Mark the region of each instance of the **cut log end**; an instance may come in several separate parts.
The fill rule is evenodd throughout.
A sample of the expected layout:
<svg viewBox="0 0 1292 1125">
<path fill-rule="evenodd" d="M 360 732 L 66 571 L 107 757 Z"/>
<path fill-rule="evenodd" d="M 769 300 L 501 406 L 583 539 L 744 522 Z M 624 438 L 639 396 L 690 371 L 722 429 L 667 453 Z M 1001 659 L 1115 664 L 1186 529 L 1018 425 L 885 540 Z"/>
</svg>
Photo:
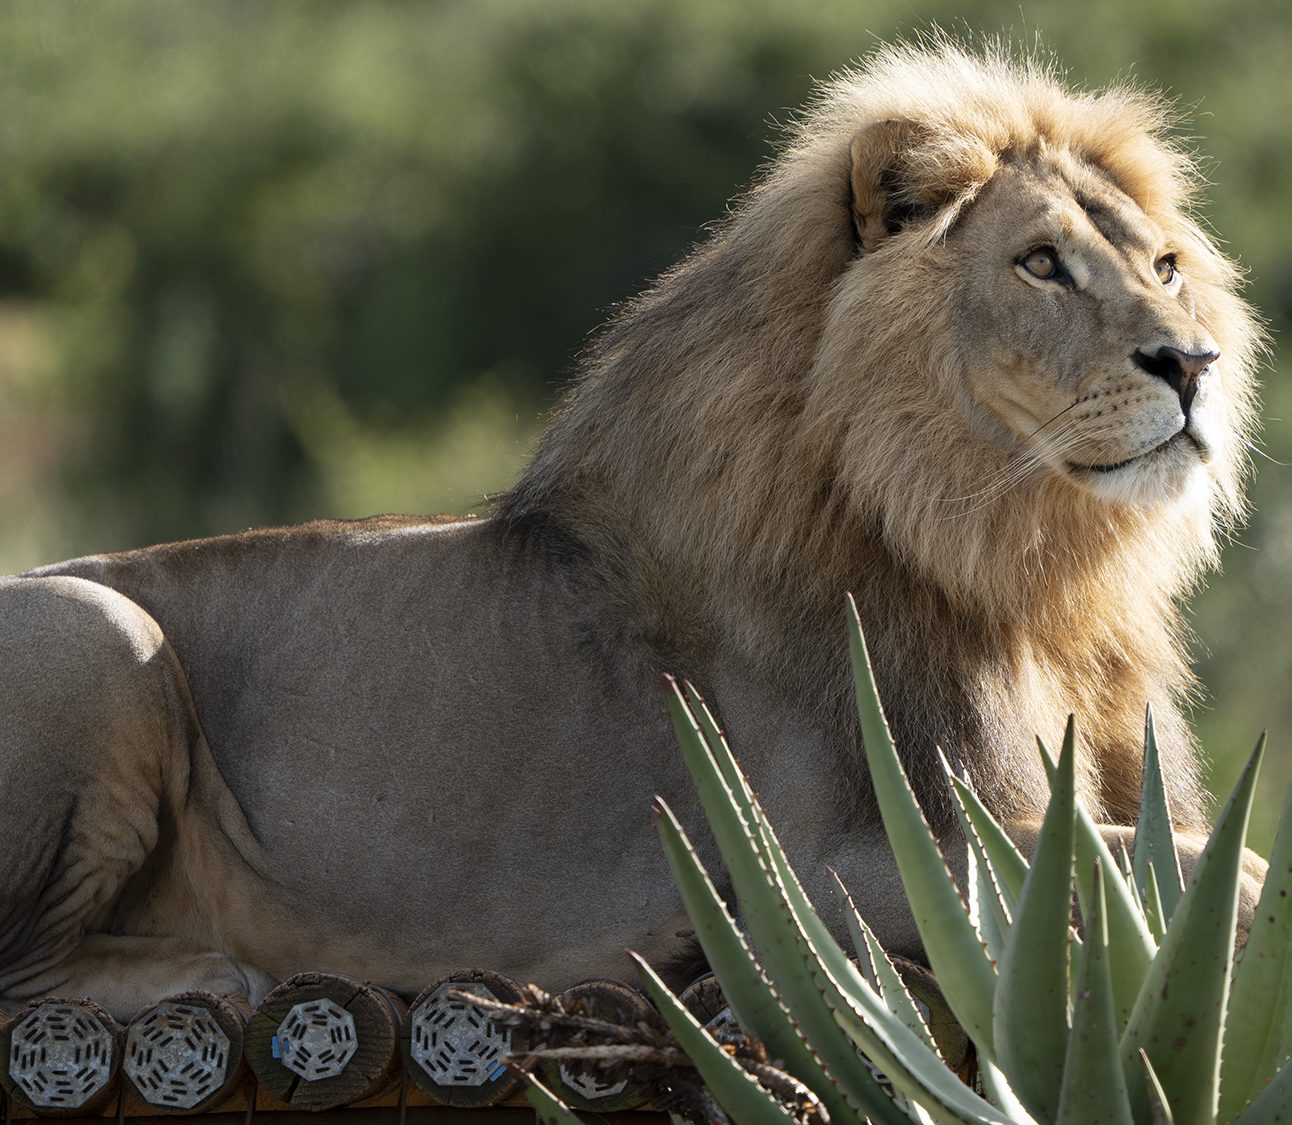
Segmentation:
<svg viewBox="0 0 1292 1125">
<path fill-rule="evenodd" d="M 334 974 L 302 973 L 282 983 L 267 995 L 246 1025 L 245 1056 L 263 1091 L 277 1100 L 301 1109 L 325 1110 L 374 1097 L 394 1085 L 399 1075 L 399 1052 L 404 1006 L 394 995 L 372 985 Z"/>
<path fill-rule="evenodd" d="M 723 1044 L 746 1038 L 735 1017 L 714 974 L 708 974 L 694 981 L 680 994 L 679 999 L 714 1038 Z"/>
<path fill-rule="evenodd" d="M 239 1084 L 246 1070 L 243 1061 L 245 1027 L 250 1010 L 243 999 L 198 991 L 172 996 L 141 1012 L 127 1027 L 122 1068 L 130 1090 L 152 1108 L 175 1113 L 202 1112 L 223 1102 Z"/>
<path fill-rule="evenodd" d="M 87 999 L 48 999 L 32 1002 L 27 1008 L 14 1014 L 0 1031 L 0 1080 L 14 1104 L 46 1116 L 85 1116 L 103 1107 L 116 1091 L 121 1058 L 122 1029 L 104 1008 Z"/>
<path fill-rule="evenodd" d="M 421 991 L 409 1011 L 409 1032 L 405 1047 L 406 1064 L 412 1081 L 436 1104 L 463 1107 L 493 1106 L 516 1092 L 519 1080 L 505 1065 L 506 1056 L 523 1051 L 522 1032 L 494 1024 L 481 1009 L 453 994 L 468 993 L 506 1003 L 514 1003 L 521 998 L 520 986 L 509 978 L 486 970 L 466 969 L 448 974 Z"/>
<path fill-rule="evenodd" d="M 638 1108 L 650 1100 L 652 1093 L 650 1085 L 631 1076 L 621 1077 L 592 1063 L 569 1060 L 545 1059 L 539 1067 L 543 1080 L 560 1098 L 574 1109 L 595 1112 L 610 1112 Z M 583 982 L 561 993 L 560 998 L 567 1009 L 623 1026 L 634 1027 L 641 1021 L 651 1022 L 658 1018 L 650 1004 L 640 992 L 621 981 L 597 979 Z"/>
</svg>

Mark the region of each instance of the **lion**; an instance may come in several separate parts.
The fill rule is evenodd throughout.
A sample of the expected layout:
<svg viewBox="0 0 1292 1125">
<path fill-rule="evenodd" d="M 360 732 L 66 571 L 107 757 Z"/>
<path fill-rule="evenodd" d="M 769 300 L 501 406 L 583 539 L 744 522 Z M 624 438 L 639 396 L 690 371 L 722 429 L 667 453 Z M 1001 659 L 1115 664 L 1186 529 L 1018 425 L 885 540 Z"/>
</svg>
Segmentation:
<svg viewBox="0 0 1292 1125">
<path fill-rule="evenodd" d="M 259 997 L 274 982 L 302 969 L 338 970 L 410 994 L 451 966 L 473 963 L 551 987 L 626 972 L 625 945 L 659 964 L 686 960 L 689 926 L 653 833 L 648 805 L 659 793 L 694 827 L 700 821 L 656 680 L 666 670 L 690 678 L 712 703 L 815 899 L 838 925 L 824 871 L 835 868 L 890 951 L 918 957 L 920 944 L 868 786 L 850 694 L 843 611 L 846 590 L 857 598 L 897 746 L 932 823 L 956 853 L 937 748 L 954 760 L 1024 846 L 1049 795 L 1033 736 L 1056 740 L 1070 711 L 1080 721 L 1079 794 L 1113 838 L 1125 837 L 1136 813 L 1145 704 L 1155 709 L 1173 817 L 1185 833 L 1205 829 L 1205 808 L 1184 710 L 1193 694 L 1179 601 L 1217 560 L 1217 539 L 1242 513 L 1261 334 L 1233 266 L 1190 214 L 1196 166 L 1168 137 L 1171 115 L 1160 98 L 1132 88 L 1073 94 L 1047 63 L 938 42 L 884 48 L 824 86 L 775 159 L 704 243 L 615 316 L 589 347 L 577 378 L 518 483 L 485 517 L 322 522 L 75 559 L 0 583 L 0 855 L 0 997 L 11 1003 L 56 992 L 92 996 L 120 1015 L 189 987 Z"/>
</svg>

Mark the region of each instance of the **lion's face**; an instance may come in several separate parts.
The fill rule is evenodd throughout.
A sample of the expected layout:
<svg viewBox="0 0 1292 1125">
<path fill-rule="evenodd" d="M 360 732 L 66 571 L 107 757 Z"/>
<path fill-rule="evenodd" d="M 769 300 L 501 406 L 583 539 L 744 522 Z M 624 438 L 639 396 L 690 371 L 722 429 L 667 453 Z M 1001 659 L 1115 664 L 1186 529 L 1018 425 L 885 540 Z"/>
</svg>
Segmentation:
<svg viewBox="0 0 1292 1125">
<path fill-rule="evenodd" d="M 1207 259 L 1186 222 L 1171 230 L 1151 218 L 1101 170 L 1060 153 L 1001 165 L 947 242 L 952 277 L 959 279 L 955 337 L 976 430 L 1035 464 L 1036 459 L 1083 491 L 1112 502 L 1154 506 L 1207 486 L 1209 466 L 1230 456 L 1223 353 L 1199 308 Z"/>
</svg>

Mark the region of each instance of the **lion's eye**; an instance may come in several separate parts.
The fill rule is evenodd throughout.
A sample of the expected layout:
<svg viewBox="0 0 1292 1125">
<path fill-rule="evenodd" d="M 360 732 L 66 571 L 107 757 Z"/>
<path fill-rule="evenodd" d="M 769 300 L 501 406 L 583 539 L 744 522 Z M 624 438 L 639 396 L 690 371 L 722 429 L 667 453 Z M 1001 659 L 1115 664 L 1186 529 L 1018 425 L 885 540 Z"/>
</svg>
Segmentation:
<svg viewBox="0 0 1292 1125">
<path fill-rule="evenodd" d="M 1060 274 L 1060 268 L 1056 251 L 1050 247 L 1041 247 L 1031 251 L 1020 260 L 1019 264 L 1032 276 L 1042 280 L 1056 280 Z"/>
<path fill-rule="evenodd" d="M 1170 285 L 1176 277 L 1176 257 L 1174 253 L 1163 255 L 1155 264 L 1155 271 L 1160 282 L 1164 285 Z"/>
</svg>

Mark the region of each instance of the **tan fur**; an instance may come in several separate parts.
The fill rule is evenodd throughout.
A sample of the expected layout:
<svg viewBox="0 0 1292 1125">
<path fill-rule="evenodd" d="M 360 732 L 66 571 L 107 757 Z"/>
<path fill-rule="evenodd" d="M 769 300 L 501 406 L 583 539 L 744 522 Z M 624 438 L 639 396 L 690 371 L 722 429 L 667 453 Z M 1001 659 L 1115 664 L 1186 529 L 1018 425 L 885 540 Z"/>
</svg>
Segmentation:
<svg viewBox="0 0 1292 1125">
<path fill-rule="evenodd" d="M 339 969 L 411 994 L 453 965 L 477 964 L 556 988 L 588 975 L 625 975 L 625 944 L 658 963 L 685 954 L 685 919 L 645 810 L 661 793 L 713 858 L 654 683 L 663 670 L 689 675 L 713 703 L 808 888 L 838 928 L 825 868 L 836 868 L 888 949 L 917 956 L 919 940 L 867 790 L 844 645 L 843 594 L 856 596 L 897 747 L 937 830 L 953 832 L 937 749 L 955 759 L 1020 842 L 1028 843 L 1049 791 L 1032 738 L 1056 742 L 1069 710 L 1079 717 L 1081 793 L 1115 839 L 1134 816 L 1145 703 L 1155 707 L 1176 821 L 1197 829 L 1206 819 L 1182 705 L 1192 692 L 1177 601 L 1216 560 L 1215 538 L 1240 512 L 1258 333 L 1233 269 L 1188 214 L 1192 163 L 1167 140 L 1165 106 L 1138 91 L 1069 94 L 1046 66 L 939 44 L 888 49 L 826 87 L 769 169 L 710 240 L 623 311 L 588 351 L 582 374 L 516 489 L 484 520 L 316 524 L 70 561 L 0 583 L 0 855 L 0 998 L 13 1002 L 54 991 L 100 996 L 122 1016 L 178 987 L 261 990 L 299 969 Z M 1067 281 L 1040 279 L 1022 264 L 1038 246 L 1054 250 Z M 1201 356 L 1194 397 L 1165 355 Z"/>
<path fill-rule="evenodd" d="M 1172 117 L 1161 99 L 1129 88 L 1074 96 L 1041 61 L 1011 62 L 998 50 L 982 58 L 943 43 L 932 50 L 894 46 L 832 84 L 797 124 L 787 149 L 710 242 L 623 313 L 589 356 L 581 380 L 508 508 L 548 507 L 590 540 L 605 543 L 661 619 L 711 622 L 713 645 L 737 644 L 772 665 L 799 634 L 836 655 L 840 592 L 863 583 L 868 568 L 888 568 L 894 599 L 869 610 L 868 629 L 908 620 L 920 643 L 880 646 L 910 666 L 887 677 L 927 678 L 922 622 L 943 611 L 960 626 L 941 632 L 934 643 L 975 649 L 986 633 L 1003 667 L 979 704 L 1012 713 L 1011 728 L 1053 734 L 1071 709 L 1086 732 L 1088 801 L 1121 821 L 1132 814 L 1145 702 L 1167 712 L 1192 692 L 1177 601 L 1216 560 L 1215 536 L 1240 513 L 1259 330 L 1238 293 L 1238 274 L 1187 213 L 1195 166 L 1166 136 Z M 966 319 L 964 294 L 946 279 L 966 260 L 962 226 L 984 188 L 1003 165 L 1060 169 L 1137 210 L 1141 226 L 1177 251 L 1197 319 L 1222 345 L 1219 375 L 1230 439 L 1196 480 L 1158 497 L 1145 487 L 1133 503 L 1111 501 L 1040 465 L 986 407 L 978 380 L 1001 381 L 1000 368 L 974 371 L 974 362 L 1001 353 L 1001 333 L 1025 336 L 1036 294 L 1010 274 L 999 300 Z M 1103 297 L 1133 329 L 1108 317 L 1100 335 L 1053 338 L 1054 369 L 1083 365 L 1091 376 L 1155 383 L 1126 364 L 1130 350 L 1163 329 L 1188 336 L 1194 325 L 1184 301 L 1149 302 L 1131 277 L 1115 276 Z M 1172 767 L 1180 814 L 1196 823 L 1198 808 L 1185 729 L 1172 723 Z M 968 255 L 1001 255 L 1013 216 L 1006 204 L 994 229 L 976 230 Z M 918 214 L 898 238 L 883 238 L 884 193 Z M 1032 367 L 1023 372 L 1020 393 L 1040 402 L 1054 400 L 1054 373 Z M 866 253 L 856 257 L 847 229 L 849 183 Z M 993 776 L 992 747 L 958 747 L 984 775 Z"/>
</svg>

